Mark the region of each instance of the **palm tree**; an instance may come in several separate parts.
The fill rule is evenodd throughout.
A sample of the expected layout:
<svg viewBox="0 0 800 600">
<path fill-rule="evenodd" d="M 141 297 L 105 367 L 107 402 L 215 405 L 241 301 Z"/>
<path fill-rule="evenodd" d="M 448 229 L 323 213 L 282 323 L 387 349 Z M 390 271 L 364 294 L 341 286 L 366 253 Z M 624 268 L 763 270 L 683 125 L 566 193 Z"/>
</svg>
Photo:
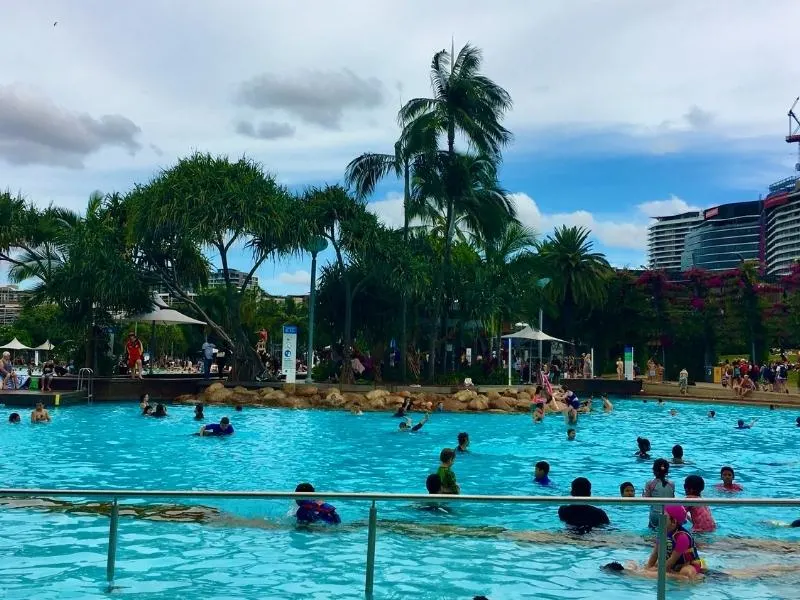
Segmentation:
<svg viewBox="0 0 800 600">
<path fill-rule="evenodd" d="M 590 310 L 603 304 L 606 298 L 607 277 L 610 272 L 610 266 L 603 254 L 592 251 L 593 244 L 589 239 L 590 232 L 587 228 L 561 226 L 539 246 L 539 256 L 546 274 L 551 280 L 548 289 L 554 302 L 562 307 L 561 313 L 563 328 L 570 340 L 574 334 L 574 314 L 576 308 L 586 308 Z"/>
<path fill-rule="evenodd" d="M 408 243 L 411 220 L 423 215 L 425 207 L 418 204 L 412 204 L 411 192 L 412 162 L 419 150 L 410 138 L 404 138 L 395 143 L 394 154 L 365 153 L 354 159 L 347 165 L 345 173 L 345 183 L 354 190 L 358 198 L 364 199 L 373 194 L 379 181 L 392 174 L 397 178 L 403 177 L 404 187 L 403 216 L 403 242 Z M 401 353 L 402 379 L 405 383 L 407 377 L 406 359 L 407 345 L 407 289 L 402 291 Z"/>
<path fill-rule="evenodd" d="M 445 217 L 446 229 L 443 260 L 437 287 L 438 314 L 444 308 L 446 295 L 445 282 L 450 269 L 452 239 L 457 217 L 457 203 L 468 161 L 457 157 L 455 146 L 456 134 L 462 135 L 480 158 L 472 161 L 472 168 L 495 173 L 501 150 L 511 139 L 511 133 L 500 124 L 505 113 L 513 104 L 508 92 L 480 73 L 482 52 L 468 43 L 455 55 L 454 49 L 438 51 L 434 56 L 431 65 L 431 82 L 434 98 L 412 98 L 399 112 L 399 120 L 403 130 L 401 140 L 405 140 L 422 155 L 417 157 L 427 163 L 422 184 L 416 187 L 427 188 L 426 197 L 435 200 Z M 432 349 L 435 349 L 438 338 L 438 317 L 432 332 Z M 488 211 L 481 211 L 488 221 L 470 223 L 480 229 L 492 219 Z M 435 360 L 430 361 L 430 377 L 435 373 Z M 445 152 L 439 152 L 441 137 L 445 140 Z M 435 182 L 430 176 L 436 174 L 439 180 Z M 415 177 L 421 173 L 414 169 Z M 474 200 L 479 196 L 469 194 Z"/>
<path fill-rule="evenodd" d="M 464 232 L 483 240 L 492 240 L 502 235 L 508 224 L 517 218 L 513 202 L 497 180 L 497 164 L 492 156 L 455 153 L 452 157 L 446 150 L 434 153 L 419 155 L 415 161 L 412 196 L 419 203 L 427 203 L 430 212 L 439 217 L 427 217 L 436 230 L 437 221 L 443 220 L 439 229 L 443 229 L 442 242 L 443 257 L 437 280 L 436 315 L 431 341 L 431 355 L 435 356 L 439 330 L 446 328 L 449 291 L 447 285 L 451 270 L 451 258 L 454 239 L 462 236 Z M 435 361 L 431 359 L 429 376 L 433 378 Z M 459 236 L 455 232 L 458 224 L 460 229 Z"/>
</svg>

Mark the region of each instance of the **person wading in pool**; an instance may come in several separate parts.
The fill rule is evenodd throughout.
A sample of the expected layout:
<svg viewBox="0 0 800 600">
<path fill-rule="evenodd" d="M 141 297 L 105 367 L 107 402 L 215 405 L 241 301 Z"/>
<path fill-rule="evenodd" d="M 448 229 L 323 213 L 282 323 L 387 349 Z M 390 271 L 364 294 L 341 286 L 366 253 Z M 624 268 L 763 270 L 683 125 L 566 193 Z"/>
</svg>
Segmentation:
<svg viewBox="0 0 800 600">
<path fill-rule="evenodd" d="M 229 420 L 228 417 L 223 417 L 218 424 L 214 423 L 202 426 L 199 432 L 193 435 L 204 436 L 224 436 L 234 434 L 234 429 Z"/>
</svg>

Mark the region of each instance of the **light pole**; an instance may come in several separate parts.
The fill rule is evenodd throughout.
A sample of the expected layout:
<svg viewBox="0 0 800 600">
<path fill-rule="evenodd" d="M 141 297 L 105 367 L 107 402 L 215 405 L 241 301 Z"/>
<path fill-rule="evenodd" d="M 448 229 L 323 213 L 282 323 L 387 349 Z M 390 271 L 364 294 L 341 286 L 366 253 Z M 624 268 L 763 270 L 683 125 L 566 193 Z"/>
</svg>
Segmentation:
<svg viewBox="0 0 800 600">
<path fill-rule="evenodd" d="M 309 305 L 309 324 L 308 347 L 308 359 L 306 383 L 312 383 L 312 372 L 313 366 L 315 309 L 316 293 L 316 269 L 317 255 L 328 247 L 327 241 L 321 237 L 314 237 L 306 247 L 306 250 L 312 254 L 312 260 L 310 290 Z"/>
</svg>

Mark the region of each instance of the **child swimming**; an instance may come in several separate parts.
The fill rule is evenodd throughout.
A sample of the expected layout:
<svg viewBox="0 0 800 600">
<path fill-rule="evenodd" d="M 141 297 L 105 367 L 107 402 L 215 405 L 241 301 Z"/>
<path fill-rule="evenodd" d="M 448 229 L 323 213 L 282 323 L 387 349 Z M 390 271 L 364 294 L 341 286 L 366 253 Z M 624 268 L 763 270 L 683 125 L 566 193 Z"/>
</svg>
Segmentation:
<svg viewBox="0 0 800 600">
<path fill-rule="evenodd" d="M 650 455 L 649 452 L 651 448 L 651 442 L 646 438 L 638 437 L 637 440 L 638 450 L 635 454 L 638 458 L 643 459 L 650 459 Z"/>
<path fill-rule="evenodd" d="M 623 497 L 628 497 L 632 498 L 635 497 L 635 488 L 632 482 L 625 481 L 620 486 L 620 495 Z"/>
<path fill-rule="evenodd" d="M 678 445 L 673 446 L 672 451 L 672 458 L 671 463 L 674 465 L 681 465 L 685 464 L 683 457 L 684 453 L 682 446 L 678 444 Z"/>
<path fill-rule="evenodd" d="M 655 459 L 652 470 L 655 477 L 647 483 L 643 492 L 643 497 L 660 498 L 675 498 L 675 487 L 673 482 L 667 479 L 670 467 L 669 462 L 662 458 Z M 658 527 L 659 519 L 661 512 L 661 507 L 657 505 L 653 505 L 650 509 L 649 520 L 649 526 L 652 530 Z"/>
<path fill-rule="evenodd" d="M 692 531 L 705 533 L 716 531 L 716 525 L 709 506 L 691 506 L 686 509 L 692 524 Z M 685 478 L 684 486 L 685 496 L 688 498 L 700 498 L 705 485 L 702 477 L 698 475 L 691 475 Z"/>
<path fill-rule="evenodd" d="M 720 471 L 722 483 L 716 485 L 714 489 L 730 493 L 734 493 L 743 491 L 743 486 L 734 482 L 735 477 L 735 473 L 733 468 L 729 466 L 723 466 Z"/>
<path fill-rule="evenodd" d="M 705 562 L 700 558 L 693 536 L 683 527 L 687 519 L 687 512 L 683 506 L 675 505 L 667 505 L 663 508 L 667 516 L 667 546 L 666 550 L 667 554 L 666 567 L 668 573 L 689 579 L 694 579 L 702 576 L 706 570 Z M 658 556 L 658 544 L 656 543 L 646 565 L 647 569 L 657 566 Z"/>
</svg>

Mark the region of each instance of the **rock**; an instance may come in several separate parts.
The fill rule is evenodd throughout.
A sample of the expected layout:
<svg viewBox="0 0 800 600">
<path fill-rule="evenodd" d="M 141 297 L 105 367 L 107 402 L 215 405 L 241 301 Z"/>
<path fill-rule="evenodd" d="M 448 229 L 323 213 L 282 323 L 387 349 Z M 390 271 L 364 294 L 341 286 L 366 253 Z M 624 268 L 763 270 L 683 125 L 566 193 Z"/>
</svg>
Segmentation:
<svg viewBox="0 0 800 600">
<path fill-rule="evenodd" d="M 389 395 L 389 391 L 381 389 L 376 389 L 369 392 L 365 395 L 367 399 L 371 400 L 375 400 Z"/>
<path fill-rule="evenodd" d="M 470 390 L 462 390 L 453 395 L 457 400 L 462 401 L 468 401 L 472 399 L 477 397 L 477 392 Z"/>
<path fill-rule="evenodd" d="M 341 402 L 341 405 L 344 405 L 345 401 L 344 397 L 338 389 L 331 389 L 327 394 L 325 398 L 328 402 L 337 403 Z"/>
<path fill-rule="evenodd" d="M 223 387 L 216 389 L 209 393 L 207 391 L 204 397 L 204 402 L 211 404 L 219 404 L 230 403 L 234 395 L 234 391 Z"/>
<path fill-rule="evenodd" d="M 175 398 L 173 402 L 180 404 L 195 404 L 198 400 L 196 396 L 192 394 L 184 394 Z"/>
<path fill-rule="evenodd" d="M 524 400 L 529 402 L 531 400 L 531 396 L 529 393 L 522 391 L 524 392 L 521 392 L 517 393 L 516 398 L 518 400 Z"/>
<path fill-rule="evenodd" d="M 479 398 L 475 398 L 469 402 L 468 406 L 469 410 L 476 411 L 483 411 L 488 410 L 489 406 L 486 400 Z"/>
<path fill-rule="evenodd" d="M 525 386 L 522 391 L 526 393 L 531 397 L 535 396 L 536 388 L 531 386 Z"/>
<path fill-rule="evenodd" d="M 210 393 L 214 391 L 219 389 L 223 389 L 225 387 L 223 383 L 219 382 L 215 382 L 207 387 L 205 390 L 206 393 Z"/>
<path fill-rule="evenodd" d="M 289 395 L 294 395 L 296 390 L 296 384 L 292 383 L 284 383 L 282 386 L 282 390 L 286 392 L 288 396 Z"/>
<path fill-rule="evenodd" d="M 496 391 L 491 390 L 493 391 L 489 391 L 486 395 L 489 400 L 495 399 L 495 400 L 500 398 L 500 394 Z"/>
<path fill-rule="evenodd" d="M 385 396 L 379 396 L 377 397 L 369 398 L 368 396 L 365 400 L 367 406 L 364 406 L 370 410 L 374 410 L 376 411 L 385 409 L 386 407 Z"/>
<path fill-rule="evenodd" d="M 511 406 L 509 403 L 510 398 L 502 397 L 496 399 L 490 399 L 488 403 L 489 408 L 503 411 L 510 412 L 511 410 Z M 511 401 L 516 401 L 516 399 Z"/>
<path fill-rule="evenodd" d="M 262 396 L 263 399 L 270 400 L 279 400 L 283 399 L 287 397 L 287 395 L 284 391 L 276 389 L 270 389 L 267 393 Z"/>
<path fill-rule="evenodd" d="M 396 408 L 401 406 L 405 401 L 404 397 L 394 395 L 390 395 L 385 397 L 384 399 L 386 406 L 390 408 L 394 406 Z"/>
<path fill-rule="evenodd" d="M 365 396 L 361 394 L 347 392 L 343 394 L 343 398 L 348 405 L 352 403 L 356 403 L 363 408 L 367 407 L 367 402 Z"/>
<path fill-rule="evenodd" d="M 315 386 L 307 385 L 303 385 L 299 386 L 296 386 L 295 394 L 300 397 L 310 397 L 315 395 L 319 393 L 319 389 Z"/>
<path fill-rule="evenodd" d="M 405 390 L 402 391 L 398 392 L 397 391 L 396 395 L 403 398 L 407 398 L 411 397 L 411 393 L 409 391 Z"/>
</svg>

